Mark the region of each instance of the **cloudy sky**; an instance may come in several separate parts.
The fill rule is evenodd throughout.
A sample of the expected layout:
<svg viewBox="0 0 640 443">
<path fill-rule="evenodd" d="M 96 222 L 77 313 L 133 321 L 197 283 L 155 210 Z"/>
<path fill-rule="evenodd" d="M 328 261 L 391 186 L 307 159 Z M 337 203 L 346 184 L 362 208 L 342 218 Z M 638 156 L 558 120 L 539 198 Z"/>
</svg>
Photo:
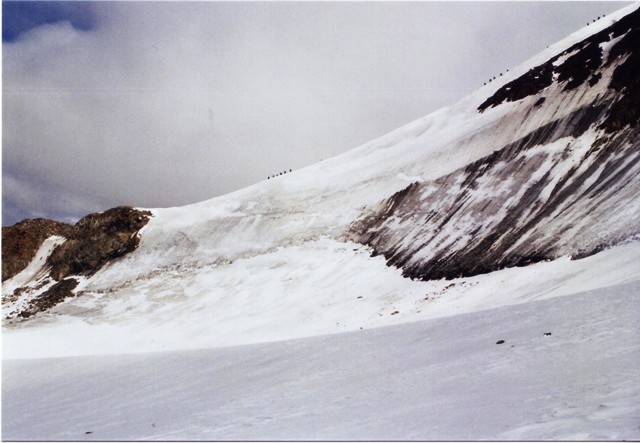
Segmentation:
<svg viewBox="0 0 640 443">
<path fill-rule="evenodd" d="M 199 202 L 249 185 L 285 169 L 296 169 L 346 151 L 454 101 L 480 87 L 486 79 L 520 63 L 595 18 L 626 6 L 621 2 L 229 2 L 3 2 L 2 222 L 5 227 L 24 218 L 45 217 L 73 222 L 83 215 L 115 206 L 164 207 Z"/>
</svg>

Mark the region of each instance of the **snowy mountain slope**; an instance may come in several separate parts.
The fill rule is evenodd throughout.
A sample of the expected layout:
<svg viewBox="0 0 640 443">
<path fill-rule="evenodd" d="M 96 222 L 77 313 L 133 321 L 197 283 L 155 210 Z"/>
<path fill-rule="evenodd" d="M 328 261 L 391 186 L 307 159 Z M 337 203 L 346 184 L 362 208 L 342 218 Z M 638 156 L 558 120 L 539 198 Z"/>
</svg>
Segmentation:
<svg viewBox="0 0 640 443">
<path fill-rule="evenodd" d="M 640 399 L 638 386 L 640 271 L 638 150 L 638 19 L 640 6 L 636 3 L 581 30 L 460 101 L 343 155 L 218 198 L 185 207 L 142 211 L 122 207 L 89 216 L 62 232 L 51 226 L 18 244 L 30 247 L 3 282 L 2 439 L 9 440 L 320 440 L 639 439 Z"/>
<path fill-rule="evenodd" d="M 425 280 L 470 275 L 570 255 L 578 257 L 592 254 L 640 233 L 640 128 L 638 124 L 640 91 L 640 16 L 637 12 L 624 17 L 608 28 L 593 35 L 501 87 L 477 108 L 482 112 L 506 102 L 526 99 L 529 104 L 523 121 L 547 116 L 546 122 L 530 132 L 488 155 L 436 180 L 417 181 L 382 203 L 368 216 L 355 224 L 352 240 L 370 245 L 393 265 L 403 268 L 405 275 Z M 570 111 L 559 117 L 559 107 Z"/>
<path fill-rule="evenodd" d="M 135 355 L 4 361 L 3 368 L 3 438 L 9 440 L 315 440 L 637 440 L 640 408 L 640 367 L 640 329 L 639 282 L 584 293 L 402 325 L 291 341 L 215 349 Z"/>
<path fill-rule="evenodd" d="M 50 286 L 41 286 L 48 262 L 28 281 L 7 280 L 3 285 L 4 357 L 73 355 L 203 347 L 283 339 L 378 326 L 456 312 L 455 306 L 486 308 L 575 292 L 579 272 L 599 277 L 589 281 L 599 287 L 640 278 L 634 262 L 638 254 L 638 159 L 637 128 L 628 123 L 610 133 L 599 127 L 633 87 L 620 91 L 610 86 L 618 69 L 636 56 L 615 48 L 636 48 L 627 41 L 637 35 L 638 5 L 633 5 L 574 34 L 461 101 L 340 156 L 212 200 L 180 208 L 152 209 L 150 221 L 131 236 L 140 236 L 137 249 L 108 263 L 94 273 L 67 274 L 62 281 L 73 282 L 73 297 L 25 320 L 19 317 L 20 307 L 37 300 Z M 518 100 L 501 99 L 482 106 L 550 59 L 560 67 L 583 50 L 591 54 L 593 44 L 577 50 L 575 44 L 602 35 L 598 81 L 589 85 L 590 78 L 566 91 L 573 77 L 552 76 L 552 83 Z M 521 272 L 524 281 L 535 270 L 546 269 L 551 273 L 535 285 L 520 284 L 509 296 L 486 296 L 496 282 L 518 269 L 483 275 L 476 273 L 568 255 L 584 255 L 617 244 L 621 246 L 575 262 L 540 263 Z M 491 263 L 474 270 L 448 269 L 444 247 L 451 254 L 460 256 L 463 263 L 480 255 Z M 492 255 L 490 242 L 503 231 L 506 218 L 528 227 L 503 240 L 497 253 Z M 623 274 L 603 272 L 604 257 L 613 258 Z M 412 281 L 401 274 L 423 278 L 464 277 L 453 281 Z M 413 197 L 387 211 L 388 204 L 409 193 Z M 369 256 L 381 253 L 403 269 L 386 266 L 384 258 Z M 559 220 L 539 216 L 555 211 L 564 215 Z M 549 292 L 546 282 L 558 277 L 557 288 Z M 444 261 L 444 271 L 431 275 L 423 269 L 436 269 Z M 441 242 L 438 248 L 424 247 L 429 242 Z M 554 192 L 555 184 L 567 186 Z"/>
<path fill-rule="evenodd" d="M 128 268 L 148 267 L 142 260 L 150 260 L 155 267 L 194 265 L 216 261 L 220 262 L 257 254 L 288 244 L 298 244 L 325 234 L 340 240 L 350 224 L 362 215 L 364 207 L 376 204 L 412 183 L 442 178 L 520 140 L 529 140 L 546 125 L 554 126 L 556 139 L 576 134 L 567 125 L 574 124 L 582 110 L 593 105 L 602 91 L 607 90 L 608 81 L 619 62 L 613 62 L 602 74 L 600 82 L 593 87 L 587 84 L 568 92 L 562 92 L 563 84 L 553 84 L 547 92 L 547 101 L 538 109 L 531 109 L 540 97 L 528 97 L 516 103 L 507 103 L 478 112 L 477 108 L 501 87 L 519 76 L 529 65 L 522 67 L 456 104 L 428 116 L 348 153 L 295 172 L 201 204 L 167 210 L 154 210 L 155 219 L 145 228 L 140 251 L 129 258 L 130 262 L 113 274 L 121 275 Z M 564 154 L 570 156 L 566 163 L 579 163 L 581 152 L 571 153 L 572 145 Z M 628 154 L 637 155 L 637 141 L 634 137 L 625 148 Z M 573 46 L 577 38 L 572 36 L 556 51 L 561 52 Z M 580 146 L 599 136 L 588 133 Z M 555 141 L 553 134 L 539 142 Z M 611 24 L 621 17 L 606 18 Z M 559 122 L 565 122 L 564 127 L 555 128 Z M 595 25 L 589 32 L 598 33 Z M 559 145 L 550 150 L 559 150 Z"/>
<path fill-rule="evenodd" d="M 556 121 L 552 123 L 561 130 L 549 131 L 547 126 L 540 128 L 556 138 L 531 143 L 532 136 L 508 146 L 455 172 L 431 181 L 416 182 L 379 205 L 377 210 L 354 225 L 352 240 L 372 246 L 376 252 L 384 255 L 391 265 L 403 268 L 405 275 L 424 280 L 467 276 L 569 255 L 577 258 L 587 256 L 640 234 L 640 202 L 637 198 L 640 190 L 640 129 L 605 141 L 593 131 L 568 135 L 557 134 L 568 125 L 582 125 L 573 114 L 565 121 Z"/>
</svg>

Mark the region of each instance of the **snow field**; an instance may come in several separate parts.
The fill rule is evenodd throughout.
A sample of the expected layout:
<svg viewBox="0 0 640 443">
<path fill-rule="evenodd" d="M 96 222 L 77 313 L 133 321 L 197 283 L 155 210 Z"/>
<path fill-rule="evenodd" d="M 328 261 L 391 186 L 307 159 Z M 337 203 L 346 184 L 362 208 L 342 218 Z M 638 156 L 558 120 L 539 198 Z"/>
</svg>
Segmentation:
<svg viewBox="0 0 640 443">
<path fill-rule="evenodd" d="M 581 260 L 572 261 L 567 258 L 461 279 L 421 282 L 403 278 L 399 269 L 387 267 L 382 257 L 370 257 L 368 249 L 356 243 L 343 243 L 326 238 L 235 261 L 230 264 L 159 273 L 130 283 L 123 289 L 101 292 L 88 292 L 51 309 L 17 328 L 3 331 L 3 359 L 149 352 L 231 346 L 330 334 L 455 315 L 553 297 L 640 280 L 637 263 L 640 259 L 640 241 L 622 245 Z"/>
<path fill-rule="evenodd" d="M 430 440 L 564 440 L 639 439 L 638 416 L 640 412 L 640 369 L 635 362 L 640 361 L 640 282 L 635 282 L 577 294 L 442 318 L 366 330 L 273 343 L 202 350 L 114 356 L 95 356 L 3 361 L 3 439 L 86 440 Z"/>
</svg>

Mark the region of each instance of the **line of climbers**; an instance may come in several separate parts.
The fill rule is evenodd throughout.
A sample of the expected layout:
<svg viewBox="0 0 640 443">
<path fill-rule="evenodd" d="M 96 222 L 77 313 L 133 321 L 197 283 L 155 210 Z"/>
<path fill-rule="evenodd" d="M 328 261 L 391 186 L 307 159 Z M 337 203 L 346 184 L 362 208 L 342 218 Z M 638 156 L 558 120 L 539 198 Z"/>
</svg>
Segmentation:
<svg viewBox="0 0 640 443">
<path fill-rule="evenodd" d="M 487 82 L 483 83 L 483 85 L 486 85 L 496 79 L 495 75 L 494 77 L 489 79 Z M 605 17 L 606 16 L 598 16 L 597 18 L 592 20 L 592 24 L 593 23 Z M 504 74 L 500 73 L 499 76 L 501 76 Z M 587 22 L 587 26 L 591 23 Z M 507 72 L 509 71 L 507 68 Z M 548 46 L 547 47 L 548 49 Z"/>
<path fill-rule="evenodd" d="M 487 85 L 487 83 L 489 83 L 497 78 L 495 75 L 494 77 L 489 79 L 487 82 L 483 83 L 483 85 Z M 498 77 L 501 76 L 503 76 L 503 73 L 500 73 Z M 506 72 L 509 72 L 509 69 L 507 69 Z"/>
<path fill-rule="evenodd" d="M 593 23 L 602 18 L 604 18 L 604 16 L 600 17 L 602 16 L 598 16 L 595 20 L 594 18 L 591 23 Z M 590 22 L 587 22 L 587 26 L 589 26 Z"/>
<path fill-rule="evenodd" d="M 281 172 L 278 174 L 272 175 L 274 176 L 270 176 L 266 179 L 276 178 L 274 177 L 281 176 L 287 173 L 286 169 L 285 171 Z M 288 173 L 292 172 L 292 169 L 289 169 Z"/>
</svg>

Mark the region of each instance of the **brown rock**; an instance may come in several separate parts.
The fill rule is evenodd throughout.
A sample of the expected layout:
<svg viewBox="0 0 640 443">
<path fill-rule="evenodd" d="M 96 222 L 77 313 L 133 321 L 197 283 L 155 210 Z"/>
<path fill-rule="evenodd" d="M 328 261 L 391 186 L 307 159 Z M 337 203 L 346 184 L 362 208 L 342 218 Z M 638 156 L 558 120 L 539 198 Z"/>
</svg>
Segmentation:
<svg viewBox="0 0 640 443">
<path fill-rule="evenodd" d="M 89 275 L 96 272 L 108 261 L 132 251 L 138 246 L 139 240 L 136 234 L 148 221 L 152 213 L 122 206 L 101 213 L 91 214 L 83 218 L 74 225 L 46 219 L 31 219 L 22 221 L 10 227 L 2 227 L 2 282 L 16 275 L 28 265 L 45 239 L 53 235 L 58 235 L 68 238 L 66 242 L 56 248 L 46 262 L 52 267 L 51 276 L 58 281 L 71 274 L 82 274 Z"/>
<path fill-rule="evenodd" d="M 32 300 L 28 307 L 16 315 L 27 318 L 37 313 L 45 311 L 74 295 L 73 291 L 79 282 L 75 279 L 66 277 L 73 275 L 92 275 L 108 262 L 124 255 L 136 249 L 139 243 L 138 231 L 149 222 L 151 213 L 124 206 L 114 208 L 101 213 L 92 214 L 83 218 L 74 225 L 44 219 L 26 220 L 7 228 L 3 228 L 2 263 L 3 280 L 13 277 L 28 265 L 44 240 L 52 235 L 60 235 L 67 239 L 64 243 L 55 248 L 46 262 L 50 267 L 49 277 L 58 282 Z M 16 288 L 13 298 L 19 296 L 28 287 Z M 37 287 L 31 287 L 27 290 L 37 290 Z"/>
<path fill-rule="evenodd" d="M 69 275 L 92 275 L 109 261 L 122 256 L 136 249 L 139 243 L 137 233 L 148 221 L 151 215 L 150 211 L 142 211 L 129 207 L 121 206 L 99 213 L 89 215 L 81 219 L 75 226 L 69 240 L 55 249 L 46 262 L 51 266 L 51 276 L 56 280 L 61 280 Z"/>
<path fill-rule="evenodd" d="M 12 226 L 2 228 L 2 281 L 12 278 L 27 266 L 35 256 L 37 251 L 44 240 L 53 235 L 59 235 L 64 237 L 68 237 L 73 229 L 72 225 L 51 220 L 39 218 L 40 219 L 29 219 L 19 222 Z"/>
<path fill-rule="evenodd" d="M 39 312 L 43 312 L 60 303 L 66 298 L 74 296 L 73 289 L 77 286 L 78 281 L 74 279 L 65 279 L 55 284 L 45 292 L 37 297 L 31 302 L 29 307 L 18 314 L 19 317 L 27 318 L 32 316 Z"/>
</svg>

